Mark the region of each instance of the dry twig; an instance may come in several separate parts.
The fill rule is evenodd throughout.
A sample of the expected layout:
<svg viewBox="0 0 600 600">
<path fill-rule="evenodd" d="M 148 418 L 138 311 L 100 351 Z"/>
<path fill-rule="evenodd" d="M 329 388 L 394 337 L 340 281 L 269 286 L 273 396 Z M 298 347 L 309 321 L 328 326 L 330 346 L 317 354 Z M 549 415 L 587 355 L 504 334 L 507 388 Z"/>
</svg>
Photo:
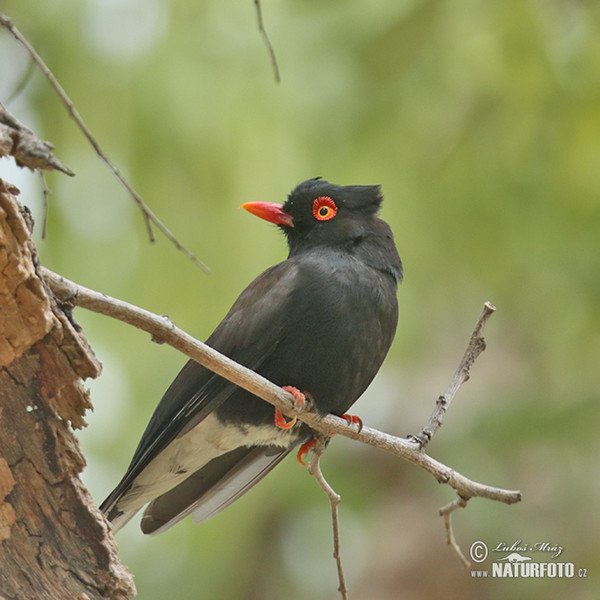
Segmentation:
<svg viewBox="0 0 600 600">
<path fill-rule="evenodd" d="M 41 275 L 47 284 L 58 298 L 70 301 L 81 307 L 122 321 L 149 333 L 154 341 L 169 345 L 213 371 L 275 406 L 288 417 L 296 416 L 317 432 L 327 435 L 338 434 L 362 442 L 400 457 L 418 466 L 431 474 L 441 483 L 449 484 L 462 498 L 480 497 L 509 504 L 517 503 L 521 498 L 520 492 L 493 487 L 471 480 L 424 453 L 417 442 L 401 438 L 364 426 L 360 431 L 348 425 L 347 421 L 334 415 L 321 416 L 314 412 L 297 410 L 293 396 L 268 380 L 225 356 L 176 327 L 167 317 L 157 315 L 128 303 L 81 286 L 41 266 Z"/>
<path fill-rule="evenodd" d="M 468 500 L 461 497 L 459 497 L 449 503 L 440 509 L 439 513 L 444 519 L 447 541 L 465 568 L 470 568 L 470 563 L 460 548 L 455 538 L 452 525 L 451 516 L 454 511 L 460 508 L 466 508 Z"/>
<path fill-rule="evenodd" d="M 481 335 L 486 322 L 496 309 L 492 304 L 486 302 L 478 319 L 465 352 L 448 388 L 444 394 L 438 398 L 434 412 L 419 435 L 408 437 L 415 441 L 422 450 L 443 423 L 443 418 L 451 402 L 461 385 L 469 379 L 471 367 L 478 356 L 485 348 L 485 341 Z M 334 556 L 336 561 L 342 596 L 347 593 L 344 581 L 341 560 L 339 553 L 339 531 L 337 505 L 341 500 L 325 480 L 320 469 L 320 456 L 326 446 L 322 443 L 316 443 L 320 450 L 315 463 L 311 462 L 311 472 L 327 495 L 331 502 L 334 541 Z M 463 497 L 459 492 L 459 497 L 440 509 L 439 513 L 444 519 L 447 543 L 454 551 L 463 566 L 468 568 L 470 564 L 457 542 L 454 535 L 451 516 L 455 510 L 466 507 L 469 497 Z M 493 488 L 488 488 L 485 493 L 493 493 Z"/>
<path fill-rule="evenodd" d="M 44 239 L 46 238 L 47 227 L 48 213 L 48 200 L 49 190 L 48 186 L 46 182 L 45 176 L 43 171 L 39 171 L 40 184 L 42 188 L 43 206 L 43 214 L 41 232 L 41 238 Z"/>
<path fill-rule="evenodd" d="M 166 317 L 157 315 L 138 307 L 83 287 L 42 267 L 41 272 L 44 279 L 56 296 L 63 300 L 68 300 L 79 306 L 122 321 L 149 333 L 154 341 L 168 344 L 213 371 L 275 406 L 286 416 L 297 417 L 317 432 L 326 435 L 339 434 L 393 454 L 410 462 L 431 474 L 441 483 L 445 483 L 452 487 L 460 497 L 466 499 L 477 497 L 512 504 L 521 500 L 521 492 L 514 490 L 507 490 L 475 482 L 424 453 L 419 442 L 394 436 L 365 426 L 359 431 L 349 426 L 345 420 L 333 415 L 321 416 L 314 412 L 296 410 L 293 396 L 278 386 L 199 341 L 177 327 Z"/>
<path fill-rule="evenodd" d="M 271 61 L 276 82 L 280 84 L 280 73 L 276 55 L 270 39 L 265 27 L 262 15 L 262 10 L 260 0 L 254 0 L 254 3 L 256 12 L 258 28 L 265 42 Z"/>
<path fill-rule="evenodd" d="M 472 334 L 466 350 L 458 367 L 445 393 L 438 398 L 435 409 L 428 421 L 419 434 L 410 437 L 419 443 L 421 448 L 425 447 L 442 424 L 444 416 L 460 386 L 468 380 L 470 376 L 470 369 L 477 357 L 485 350 L 486 344 L 482 335 L 483 329 L 488 319 L 496 310 L 494 306 L 486 301 Z"/>
<path fill-rule="evenodd" d="M 320 459 L 326 447 L 327 442 L 329 438 L 325 436 L 317 436 L 315 442 L 313 449 L 313 453 L 309 467 L 309 473 L 314 477 L 321 488 L 327 496 L 330 502 L 332 522 L 333 546 L 333 556 L 336 562 L 339 585 L 338 589 L 343 600 L 347 600 L 348 594 L 341 558 L 340 543 L 340 535 L 338 507 L 341 501 L 341 498 L 330 485 L 325 478 L 321 470 L 320 463 Z"/>
<path fill-rule="evenodd" d="M 14 25 L 9 17 L 0 13 L 0 25 L 6 28 L 25 49 L 50 83 L 69 113 L 102 161 L 106 164 L 109 169 L 139 207 L 143 215 L 150 240 L 154 243 L 155 239 L 153 225 L 157 227 L 178 249 L 205 271 L 209 272 L 209 268 L 192 253 L 188 248 L 184 246 L 166 226 L 154 213 L 106 155 L 78 112 L 73 102 L 62 87 L 50 69 L 28 41 Z"/>
<path fill-rule="evenodd" d="M 333 415 L 321 416 L 314 412 L 297 410 L 293 396 L 258 374 L 240 365 L 176 327 L 167 317 L 156 315 L 140 308 L 76 284 L 42 267 L 41 275 L 54 294 L 60 299 L 122 321 L 148 332 L 156 342 L 168 344 L 213 371 L 275 406 L 288 417 L 296 416 L 322 436 L 339 434 L 389 452 L 414 464 L 433 475 L 441 483 L 447 484 L 454 489 L 458 496 L 456 501 L 441 509 L 440 514 L 445 518 L 448 541 L 460 558 L 465 559 L 453 536 L 449 514 L 460 507 L 464 507 L 470 498 L 479 497 L 510 504 L 521 501 L 521 491 L 503 489 L 476 482 L 431 457 L 424 452 L 420 441 L 400 438 L 365 426 L 359 430 L 349 426 L 345 420 Z M 486 320 L 493 311 L 491 305 L 486 304 L 471 339 L 479 337 Z M 338 546 L 336 560 L 341 577 L 340 588 L 345 589 L 339 556 L 339 540 L 333 542 Z M 431 435 L 439 428 L 445 407 L 437 419 Z M 333 500 L 335 492 L 327 492 L 334 513 Z M 321 473 L 316 462 L 314 473 Z M 316 475 L 321 486 L 324 481 L 321 474 L 321 479 Z M 335 521 L 337 524 L 337 508 L 335 508 Z M 469 367 L 474 358 L 467 361 Z M 474 350 L 477 354 L 482 350 Z M 454 395 L 455 389 L 449 397 Z"/>
</svg>

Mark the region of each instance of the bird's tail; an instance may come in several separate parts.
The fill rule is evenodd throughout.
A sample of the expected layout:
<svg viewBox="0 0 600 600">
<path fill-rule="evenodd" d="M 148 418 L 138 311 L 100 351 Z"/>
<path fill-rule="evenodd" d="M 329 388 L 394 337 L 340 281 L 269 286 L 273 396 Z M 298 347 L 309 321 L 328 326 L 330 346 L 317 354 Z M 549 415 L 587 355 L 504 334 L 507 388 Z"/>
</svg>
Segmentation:
<svg viewBox="0 0 600 600">
<path fill-rule="evenodd" d="M 108 520 L 111 522 L 113 534 L 115 534 L 131 520 L 140 509 L 140 508 L 122 512 L 117 510 L 111 511 L 114 515 L 110 513 L 107 516 Z"/>
<path fill-rule="evenodd" d="M 129 522 L 142 507 L 144 504 L 136 504 L 123 502 L 123 495 L 117 487 L 104 501 L 100 506 L 100 510 L 106 515 L 107 519 L 111 522 L 113 533 L 116 533 Z"/>
</svg>

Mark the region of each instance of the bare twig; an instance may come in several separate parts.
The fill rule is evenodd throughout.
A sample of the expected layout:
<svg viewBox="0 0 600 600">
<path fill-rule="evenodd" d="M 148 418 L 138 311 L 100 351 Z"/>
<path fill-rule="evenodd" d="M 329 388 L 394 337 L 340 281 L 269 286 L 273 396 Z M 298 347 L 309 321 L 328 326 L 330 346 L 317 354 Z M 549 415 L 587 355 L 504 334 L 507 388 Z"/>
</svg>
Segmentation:
<svg viewBox="0 0 600 600">
<path fill-rule="evenodd" d="M 461 361 L 445 393 L 438 398 L 435 409 L 428 421 L 419 434 L 410 437 L 416 441 L 423 449 L 429 442 L 433 436 L 443 423 L 444 416 L 454 397 L 460 386 L 468 380 L 470 376 L 470 369 L 476 359 L 483 350 L 485 350 L 486 344 L 482 334 L 486 322 L 496 309 L 491 303 L 485 302 L 484 306 L 473 331 L 469 343 Z"/>
<path fill-rule="evenodd" d="M 186 248 L 154 213 L 106 155 L 78 112 L 74 104 L 51 71 L 40 56 L 7 16 L 0 14 L 0 25 L 6 28 L 13 36 L 26 50 L 47 79 L 74 120 L 97 154 L 133 199 L 143 214 L 150 241 L 154 242 L 155 238 L 153 230 L 153 225 L 157 227 L 178 249 L 205 271 L 209 272 L 209 268 L 196 257 L 190 250 Z"/>
<path fill-rule="evenodd" d="M 156 343 L 166 343 L 204 366 L 274 405 L 283 413 L 292 417 L 297 414 L 294 397 L 288 392 L 252 371 L 225 356 L 176 327 L 167 316 L 160 316 L 125 302 L 86 288 L 64 278 L 41 266 L 41 274 L 53 293 L 62 300 L 69 301 L 83 308 L 117 319 L 149 333 Z"/>
<path fill-rule="evenodd" d="M 333 434 L 340 434 L 394 454 L 418 466 L 431 474 L 441 483 L 449 484 L 459 497 L 439 511 L 444 518 L 448 543 L 452 547 L 463 564 L 469 565 L 454 537 L 451 520 L 451 512 L 467 505 L 468 500 L 473 497 L 480 497 L 509 504 L 521 501 L 521 491 L 502 489 L 473 481 L 429 456 L 424 452 L 419 441 L 403 439 L 365 426 L 359 429 L 349 427 L 345 420 L 333 415 L 321 416 L 314 412 L 298 411 L 292 395 L 256 373 L 240 365 L 177 328 L 167 317 L 156 315 L 145 310 L 78 285 L 40 266 L 41 276 L 57 297 L 93 311 L 115 318 L 148 332 L 156 342 L 168 344 L 213 371 L 275 406 L 285 415 L 291 417 L 296 416 L 315 431 L 316 449 L 311 462 L 311 471 L 329 498 L 331 508 L 334 544 L 334 555 L 338 571 L 339 589 L 343 599 L 347 598 L 347 590 L 340 556 L 338 506 L 340 498 L 323 477 L 319 462 L 326 440 Z M 479 320 L 472 338 L 478 338 L 488 316 Z M 493 313 L 492 307 L 487 302 L 483 313 Z M 474 358 L 467 362 L 466 376 Z M 439 425 L 432 430 L 431 436 L 438 429 Z"/>
<path fill-rule="evenodd" d="M 258 26 L 259 31 L 264 39 L 271 61 L 276 82 L 280 84 L 280 73 L 275 52 L 268 34 L 264 25 L 260 0 L 254 0 Z"/>
<path fill-rule="evenodd" d="M 440 509 L 439 513 L 444 519 L 447 541 L 448 545 L 450 545 L 465 568 L 470 568 L 470 563 L 462 551 L 455 538 L 452 525 L 451 516 L 454 511 L 460 508 L 466 508 L 468 500 L 461 497 L 458 497 Z"/>
<path fill-rule="evenodd" d="M 333 546 L 334 547 L 333 556 L 336 562 L 339 586 L 338 589 L 342 598 L 347 600 L 348 593 L 341 559 L 339 521 L 338 507 L 341 501 L 341 498 L 330 485 L 325 478 L 320 467 L 320 459 L 326 447 L 329 437 L 320 435 L 315 438 L 315 444 L 313 448 L 313 453 L 309 467 L 309 472 L 315 479 L 330 501 L 331 515 L 332 520 Z"/>
<path fill-rule="evenodd" d="M 48 215 L 48 199 L 49 189 L 43 171 L 39 171 L 39 176 L 41 184 L 42 189 L 43 203 L 43 212 L 41 236 L 42 240 L 46 238 L 47 225 Z"/>
<path fill-rule="evenodd" d="M 149 333 L 155 342 L 168 344 L 213 371 L 272 404 L 288 417 L 296 416 L 317 432 L 325 435 L 339 434 L 396 455 L 418 466 L 433 475 L 438 481 L 449 485 L 462 498 L 480 497 L 509 504 L 521 501 L 521 492 L 498 488 L 473 481 L 429 456 L 422 451 L 418 442 L 400 438 L 365 426 L 359 431 L 351 426 L 342 418 L 332 415 L 320 416 L 316 412 L 298 411 L 293 396 L 268 380 L 216 351 L 175 326 L 167 317 L 159 316 L 140 308 L 76 284 L 42 267 L 41 276 L 59 299 L 71 301 L 82 307 L 122 321 Z"/>
</svg>

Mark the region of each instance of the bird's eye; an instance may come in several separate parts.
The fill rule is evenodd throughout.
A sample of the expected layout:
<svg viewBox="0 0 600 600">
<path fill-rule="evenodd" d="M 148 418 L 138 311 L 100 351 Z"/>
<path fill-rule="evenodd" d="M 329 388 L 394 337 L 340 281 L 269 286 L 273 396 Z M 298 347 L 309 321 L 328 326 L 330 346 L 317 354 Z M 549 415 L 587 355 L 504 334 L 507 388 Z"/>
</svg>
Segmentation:
<svg viewBox="0 0 600 600">
<path fill-rule="evenodd" d="M 320 221 L 326 221 L 331 219 L 336 216 L 338 210 L 336 204 L 330 197 L 324 196 L 320 196 L 313 201 L 313 216 Z"/>
</svg>

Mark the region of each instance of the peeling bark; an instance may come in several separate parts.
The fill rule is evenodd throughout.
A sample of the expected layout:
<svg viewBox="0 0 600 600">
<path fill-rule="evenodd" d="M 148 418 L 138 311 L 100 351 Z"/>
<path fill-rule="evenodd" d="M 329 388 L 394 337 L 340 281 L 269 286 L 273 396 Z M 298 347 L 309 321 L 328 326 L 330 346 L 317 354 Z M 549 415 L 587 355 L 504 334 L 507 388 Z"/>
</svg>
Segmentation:
<svg viewBox="0 0 600 600">
<path fill-rule="evenodd" d="M 78 476 L 86 464 L 72 429 L 85 426 L 84 414 L 92 406 L 82 380 L 100 375 L 101 366 L 84 338 L 44 286 L 36 271 L 36 252 L 30 237 L 30 218 L 13 196 L 19 191 L 0 180 L 0 598 L 16 600 L 131 598 L 136 594 L 132 577 L 118 561 L 117 550 L 107 523 Z"/>
<path fill-rule="evenodd" d="M 30 130 L 23 125 L 7 111 L 5 107 L 0 102 L 0 157 L 12 155 L 17 165 L 31 169 L 58 170 L 73 177 L 73 172 L 64 165 L 52 154 L 53 146 L 50 142 L 41 140 Z"/>
</svg>

